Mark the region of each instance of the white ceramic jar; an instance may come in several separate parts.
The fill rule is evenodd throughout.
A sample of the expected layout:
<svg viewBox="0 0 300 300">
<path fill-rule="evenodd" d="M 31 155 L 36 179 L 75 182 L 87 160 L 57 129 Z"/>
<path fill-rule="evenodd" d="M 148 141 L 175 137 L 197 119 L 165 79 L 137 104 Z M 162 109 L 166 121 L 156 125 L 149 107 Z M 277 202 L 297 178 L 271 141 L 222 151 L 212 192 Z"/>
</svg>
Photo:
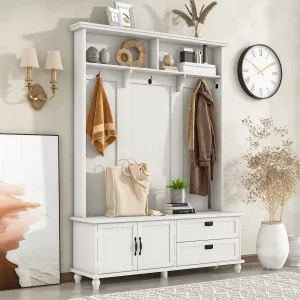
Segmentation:
<svg viewBox="0 0 300 300">
<path fill-rule="evenodd" d="M 289 238 L 289 255 L 287 261 L 287 265 L 292 266 L 300 266 L 300 236 L 296 236 L 290 235 Z"/>
<path fill-rule="evenodd" d="M 257 240 L 256 246 L 257 254 L 259 260 L 262 266 L 266 269 L 277 270 L 282 268 L 286 261 L 289 253 L 289 244 L 287 232 L 283 222 L 262 222 L 258 235 Z"/>
</svg>

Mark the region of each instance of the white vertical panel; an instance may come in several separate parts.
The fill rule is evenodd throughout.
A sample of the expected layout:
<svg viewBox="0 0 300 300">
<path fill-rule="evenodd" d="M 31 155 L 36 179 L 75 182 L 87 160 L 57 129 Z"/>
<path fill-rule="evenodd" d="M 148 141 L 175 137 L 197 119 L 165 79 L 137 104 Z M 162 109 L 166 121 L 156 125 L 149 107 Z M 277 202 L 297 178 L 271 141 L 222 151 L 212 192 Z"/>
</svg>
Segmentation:
<svg viewBox="0 0 300 300">
<path fill-rule="evenodd" d="M 151 189 L 149 197 L 149 206 L 158 209 L 162 209 L 166 200 L 166 186 L 170 180 L 171 141 L 171 87 L 136 84 L 131 84 L 130 119 L 130 130 L 128 133 L 129 137 L 130 157 L 140 161 L 148 163 L 151 169 Z"/>
<path fill-rule="evenodd" d="M 106 211 L 106 204 L 105 171 L 106 166 L 112 166 L 116 164 L 116 156 L 117 142 L 114 143 L 106 149 L 104 157 L 99 156 L 95 148 L 91 143 L 91 138 L 86 137 L 86 186 L 87 208 L 87 216 L 93 216 L 104 215 Z M 110 106 L 111 112 L 116 123 L 117 121 L 117 109 L 116 105 L 118 86 L 117 81 L 105 81 L 106 75 L 103 76 L 104 87 Z M 86 89 L 87 97 L 86 105 L 87 113 L 88 114 L 89 109 L 95 84 L 95 79 L 87 81 Z"/>
<path fill-rule="evenodd" d="M 86 158 L 86 144 L 85 140 L 86 132 L 86 92 L 85 88 L 86 74 L 86 31 L 84 28 L 74 32 L 74 108 L 74 216 L 79 217 L 86 217 L 86 164 L 85 166 Z"/>
<path fill-rule="evenodd" d="M 223 84 L 224 80 L 222 80 L 223 70 L 223 48 L 220 47 L 213 50 L 213 61 L 216 65 L 218 74 L 221 76 L 221 80 L 217 80 L 218 85 L 218 89 L 214 88 L 212 89 L 215 106 L 216 124 L 216 130 L 217 158 L 217 162 L 214 169 L 214 178 L 212 186 L 212 209 L 217 210 L 223 210 L 223 191 L 224 187 L 223 174 L 223 149 L 224 151 L 223 142 L 223 122 L 222 115 L 223 93 Z"/>
<path fill-rule="evenodd" d="M 176 86 L 172 84 L 171 90 L 172 94 L 171 111 L 171 180 L 178 177 L 182 178 L 184 174 L 183 173 L 183 164 L 184 154 L 183 150 L 186 145 L 186 142 L 184 138 L 184 118 L 183 109 L 184 105 L 183 98 L 183 93 L 176 93 Z"/>
<path fill-rule="evenodd" d="M 149 67 L 155 69 L 159 69 L 159 39 L 154 39 L 149 41 Z"/>
<path fill-rule="evenodd" d="M 73 222 L 73 268 L 90 274 L 97 274 L 97 264 L 95 263 L 97 260 L 97 224 L 90 224 L 79 222 Z"/>
</svg>

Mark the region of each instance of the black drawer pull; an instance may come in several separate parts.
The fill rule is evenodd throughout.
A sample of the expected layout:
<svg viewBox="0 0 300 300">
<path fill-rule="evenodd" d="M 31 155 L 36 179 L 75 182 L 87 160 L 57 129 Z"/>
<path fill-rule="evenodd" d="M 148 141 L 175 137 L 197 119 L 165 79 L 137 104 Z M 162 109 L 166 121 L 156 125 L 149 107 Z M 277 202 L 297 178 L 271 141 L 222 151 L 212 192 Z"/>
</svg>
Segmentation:
<svg viewBox="0 0 300 300">
<path fill-rule="evenodd" d="M 142 251 L 142 244 L 141 237 L 139 237 L 140 244 L 140 248 L 139 255 L 141 255 Z"/>
<path fill-rule="evenodd" d="M 213 226 L 213 221 L 208 221 L 210 222 L 205 222 L 205 226 Z"/>
<path fill-rule="evenodd" d="M 208 250 L 213 249 L 213 245 L 205 245 L 205 249 Z"/>
<path fill-rule="evenodd" d="M 138 247 L 137 242 L 137 238 L 136 237 L 134 238 L 135 244 L 135 251 L 134 256 L 138 255 L 137 254 L 137 249 Z"/>
</svg>

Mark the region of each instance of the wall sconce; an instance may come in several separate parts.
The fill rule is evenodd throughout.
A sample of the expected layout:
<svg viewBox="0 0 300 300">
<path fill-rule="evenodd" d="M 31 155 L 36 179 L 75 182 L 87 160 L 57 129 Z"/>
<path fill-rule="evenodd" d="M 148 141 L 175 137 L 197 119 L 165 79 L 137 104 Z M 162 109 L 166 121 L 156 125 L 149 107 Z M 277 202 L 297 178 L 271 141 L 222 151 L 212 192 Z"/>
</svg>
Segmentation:
<svg viewBox="0 0 300 300">
<path fill-rule="evenodd" d="M 32 68 L 39 68 L 39 65 L 36 52 L 36 49 L 32 48 L 28 48 L 24 50 L 21 62 L 20 67 L 23 67 L 27 69 L 26 86 L 28 88 L 28 92 L 27 97 L 31 104 L 34 110 L 40 110 L 44 105 L 47 101 L 53 99 L 55 95 L 57 87 L 56 70 L 63 70 L 61 59 L 60 52 L 54 50 L 48 51 L 45 68 L 51 70 L 51 84 L 52 96 L 48 98 L 48 97 L 41 85 L 37 84 L 33 84 L 32 73 Z"/>
</svg>

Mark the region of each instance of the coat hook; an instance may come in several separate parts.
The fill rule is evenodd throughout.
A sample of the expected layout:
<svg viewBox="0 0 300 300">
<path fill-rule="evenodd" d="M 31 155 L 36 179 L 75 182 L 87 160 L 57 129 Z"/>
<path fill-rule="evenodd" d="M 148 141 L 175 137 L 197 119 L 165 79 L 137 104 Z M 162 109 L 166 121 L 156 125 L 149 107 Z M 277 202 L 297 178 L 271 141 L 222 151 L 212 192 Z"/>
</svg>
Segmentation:
<svg viewBox="0 0 300 300">
<path fill-rule="evenodd" d="M 148 81 L 149 84 L 152 84 L 152 74 L 151 77 Z"/>
<path fill-rule="evenodd" d="M 215 82 L 217 81 L 214 81 L 215 87 L 217 90 L 219 86 L 219 84 Z"/>
<path fill-rule="evenodd" d="M 96 77 L 100 76 L 101 74 L 100 70 Z"/>
</svg>

